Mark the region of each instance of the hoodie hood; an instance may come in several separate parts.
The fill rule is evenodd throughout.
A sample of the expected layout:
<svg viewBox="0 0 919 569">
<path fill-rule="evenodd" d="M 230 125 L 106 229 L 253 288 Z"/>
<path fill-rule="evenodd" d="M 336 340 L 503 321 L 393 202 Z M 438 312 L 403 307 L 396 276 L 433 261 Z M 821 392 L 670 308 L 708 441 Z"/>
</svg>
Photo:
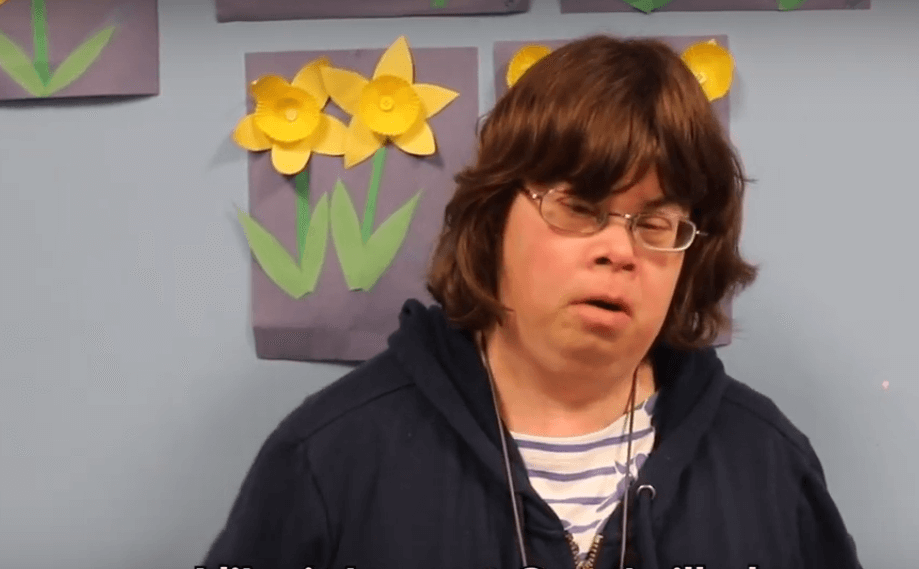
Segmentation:
<svg viewBox="0 0 919 569">
<path fill-rule="evenodd" d="M 472 334 L 449 322 L 439 306 L 426 307 L 416 300 L 408 300 L 400 313 L 400 327 L 389 339 L 389 346 L 421 392 L 468 445 L 484 467 L 501 487 L 508 489 L 502 452 L 498 419 L 495 412 L 486 370 L 482 363 Z M 639 471 L 629 494 L 630 500 L 636 500 L 635 487 L 651 486 L 654 491 L 637 493 L 638 504 L 628 506 L 635 514 L 638 524 L 635 538 L 642 557 L 642 567 L 656 567 L 653 552 L 654 525 L 673 500 L 680 475 L 689 465 L 700 441 L 711 426 L 728 382 L 723 366 L 713 348 L 685 351 L 658 343 L 650 352 L 658 394 L 651 419 L 656 431 L 655 447 Z M 508 443 L 515 485 L 526 534 L 540 533 L 547 537 L 563 537 L 564 531 L 556 514 L 538 495 L 529 483 L 524 464 L 515 445 Z M 610 519 L 620 515 L 620 505 Z M 612 540 L 607 540 L 606 546 L 612 547 Z"/>
</svg>

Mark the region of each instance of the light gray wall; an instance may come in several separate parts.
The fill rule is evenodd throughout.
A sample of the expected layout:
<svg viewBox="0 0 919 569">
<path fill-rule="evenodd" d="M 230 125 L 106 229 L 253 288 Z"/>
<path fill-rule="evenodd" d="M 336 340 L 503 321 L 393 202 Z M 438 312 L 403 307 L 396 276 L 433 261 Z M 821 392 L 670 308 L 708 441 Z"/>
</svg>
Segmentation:
<svg viewBox="0 0 919 569">
<path fill-rule="evenodd" d="M 243 54 L 248 51 L 384 47 L 405 32 L 414 46 L 473 45 L 480 47 L 481 108 L 491 107 L 491 43 L 496 40 L 576 37 L 591 32 L 643 35 L 727 33 L 739 65 L 733 97 L 732 134 L 756 183 L 749 193 L 743 248 L 763 268 L 759 281 L 735 305 L 741 332 L 732 346 L 721 351 L 732 374 L 770 396 L 811 439 L 823 461 L 833 493 L 859 545 L 865 568 L 908 568 L 919 558 L 917 476 L 916 322 L 919 312 L 916 244 L 919 185 L 916 180 L 919 85 L 919 1 L 875 0 L 872 11 L 560 16 L 555 0 L 535 0 L 531 13 L 509 18 L 409 19 L 216 24 L 211 1 L 161 0 L 162 95 L 145 100 L 99 104 L 15 105 L 0 108 L 0 567 L 33 568 L 190 568 L 199 561 L 221 524 L 258 447 L 278 421 L 307 395 L 346 372 L 345 367 L 255 360 L 248 310 L 250 254 L 234 216 L 234 204 L 247 205 L 246 154 L 227 139 L 244 110 Z"/>
</svg>

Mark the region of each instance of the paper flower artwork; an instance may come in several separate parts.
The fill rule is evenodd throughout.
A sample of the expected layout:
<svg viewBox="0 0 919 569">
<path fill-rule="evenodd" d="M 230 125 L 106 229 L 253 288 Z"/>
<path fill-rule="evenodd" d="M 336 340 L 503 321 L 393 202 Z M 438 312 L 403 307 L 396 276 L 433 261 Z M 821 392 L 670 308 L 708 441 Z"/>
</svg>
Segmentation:
<svg viewBox="0 0 919 569">
<path fill-rule="evenodd" d="M 634 8 L 646 13 L 649 13 L 670 3 L 673 0 L 623 0 L 628 4 Z"/>
<path fill-rule="evenodd" d="M 617 12 L 631 12 L 637 10 L 646 14 L 658 11 L 676 12 L 681 11 L 768 11 L 870 9 L 871 0 L 560 0 L 562 13 Z"/>
<path fill-rule="evenodd" d="M 526 45 L 518 50 L 514 55 L 507 67 L 506 78 L 506 83 L 508 87 L 513 86 L 526 71 L 542 58 L 551 53 L 551 49 L 547 46 L 541 45 Z"/>
<path fill-rule="evenodd" d="M 414 83 L 414 66 L 406 39 L 400 36 L 386 51 L 380 59 L 370 80 L 353 71 L 326 66 L 321 67 L 323 79 L 333 101 L 346 112 L 352 116 L 345 139 L 344 164 L 349 168 L 369 157 L 389 140 L 406 153 L 423 156 L 434 154 L 436 147 L 434 135 L 427 120 L 441 110 L 459 94 L 436 84 Z"/>
<path fill-rule="evenodd" d="M 68 56 L 52 74 L 49 63 L 49 48 L 46 4 L 44 0 L 31 0 L 31 17 L 34 42 L 34 60 L 29 62 L 22 48 L 0 33 L 0 66 L 18 83 L 33 96 L 46 97 L 57 92 L 81 76 L 98 57 L 110 40 L 116 26 L 111 25 L 107 26 L 88 39 Z M 4 4 L 7 0 L 0 0 L 0 5 Z"/>
<path fill-rule="evenodd" d="M 256 109 L 237 124 L 232 137 L 239 145 L 251 151 L 271 151 L 272 166 L 281 174 L 296 175 L 298 257 L 294 260 L 275 237 L 248 214 L 238 211 L 249 245 L 267 276 L 290 296 L 297 299 L 314 290 L 324 261 L 329 223 L 337 254 L 350 291 L 369 291 L 389 267 L 405 239 L 420 196 L 420 190 L 374 230 L 374 221 L 388 139 L 408 154 L 424 156 L 435 154 L 436 144 L 428 119 L 452 102 L 459 93 L 437 85 L 414 82 L 414 66 L 406 39 L 400 36 L 380 57 L 371 80 L 351 70 L 332 67 L 327 58 L 319 58 L 303 66 L 290 83 L 278 75 L 264 75 L 250 86 Z M 324 194 L 312 214 L 309 210 L 310 181 L 305 168 L 312 153 L 344 156 L 344 165 L 347 169 L 375 154 L 363 219 L 359 219 L 348 189 L 340 179 L 335 183 L 330 202 Z M 338 119 L 322 112 L 330 98 L 344 111 L 352 115 L 348 129 Z"/>
<path fill-rule="evenodd" d="M 436 85 L 415 82 L 413 60 L 406 38 L 402 35 L 381 55 L 370 81 L 355 71 L 327 66 L 320 68 L 324 82 L 333 102 L 352 116 L 345 137 L 344 167 L 349 168 L 374 155 L 363 220 L 359 220 L 348 190 L 340 180 L 336 183 L 330 202 L 331 234 L 349 290 L 369 291 L 390 265 L 404 240 L 420 196 L 420 191 L 401 206 L 374 231 L 373 226 L 382 172 L 386 159 L 386 144 L 388 140 L 409 155 L 428 156 L 436 153 L 437 145 L 428 120 L 458 97 L 458 92 Z"/>
<path fill-rule="evenodd" d="M 252 310 L 256 352 L 260 358 L 335 361 L 356 361 L 382 350 L 406 298 L 426 298 L 425 272 L 454 183 L 452 175 L 471 159 L 475 146 L 475 124 L 478 117 L 478 66 L 476 47 L 411 49 L 405 37 L 394 38 L 389 47 L 246 54 L 246 93 L 251 96 L 249 114 L 236 123 L 233 138 L 249 151 L 249 213 L 237 211 L 252 257 Z"/>
<path fill-rule="evenodd" d="M 709 101 L 713 101 L 722 97 L 728 93 L 733 80 L 734 62 L 730 52 L 712 40 L 694 44 L 683 51 L 681 58 L 697 78 Z"/>
<path fill-rule="evenodd" d="M 416 16 L 450 16 L 518 13 L 528 10 L 530 0 L 260 0 L 215 0 L 218 22 L 342 18 L 368 18 Z"/>
<path fill-rule="evenodd" d="M 312 153 L 338 156 L 344 153 L 345 125 L 338 119 L 322 112 L 329 99 L 319 69 L 329 64 L 326 58 L 318 58 L 301 67 L 290 83 L 278 75 L 264 75 L 251 83 L 250 91 L 255 101 L 254 112 L 245 116 L 234 129 L 233 138 L 243 148 L 255 152 L 271 150 L 271 166 L 280 174 L 293 175 L 296 192 L 297 257 L 292 257 L 276 237 L 246 213 L 238 209 L 237 214 L 253 254 L 268 277 L 291 298 L 300 298 L 314 290 L 325 258 L 328 232 L 328 198 L 324 194 L 310 213 L 310 173 L 305 169 Z"/>
<path fill-rule="evenodd" d="M 251 84 L 251 93 L 256 103 L 254 112 L 243 118 L 234 130 L 233 137 L 237 144 L 250 151 L 271 151 L 272 164 L 279 173 L 288 175 L 295 174 L 303 170 L 313 152 L 329 155 L 342 155 L 344 151 L 345 127 L 340 120 L 321 112 L 330 98 L 323 84 L 319 69 L 327 65 L 327 60 L 319 59 L 306 64 L 290 83 L 276 75 L 266 75 Z"/>
<path fill-rule="evenodd" d="M 119 2 L 76 3 L 69 0 L 0 0 L 0 99 L 22 99 L 77 96 L 158 94 L 158 26 L 155 0 L 126 0 Z"/>
</svg>

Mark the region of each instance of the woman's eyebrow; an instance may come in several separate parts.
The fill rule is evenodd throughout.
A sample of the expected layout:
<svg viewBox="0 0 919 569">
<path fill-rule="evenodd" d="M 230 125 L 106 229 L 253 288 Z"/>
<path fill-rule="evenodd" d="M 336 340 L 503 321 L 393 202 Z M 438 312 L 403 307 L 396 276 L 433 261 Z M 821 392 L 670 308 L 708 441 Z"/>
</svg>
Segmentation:
<svg viewBox="0 0 919 569">
<path fill-rule="evenodd" d="M 672 198 L 665 196 L 661 196 L 656 198 L 644 201 L 641 207 L 642 210 L 646 210 L 655 209 L 663 206 L 672 205 L 677 205 L 677 201 Z"/>
</svg>

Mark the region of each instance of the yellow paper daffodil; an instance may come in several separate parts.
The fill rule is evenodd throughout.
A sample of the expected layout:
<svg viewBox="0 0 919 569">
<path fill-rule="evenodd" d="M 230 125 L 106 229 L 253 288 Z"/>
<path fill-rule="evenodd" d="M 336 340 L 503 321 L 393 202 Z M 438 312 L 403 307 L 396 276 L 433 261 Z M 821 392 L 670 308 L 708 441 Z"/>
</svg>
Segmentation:
<svg viewBox="0 0 919 569">
<path fill-rule="evenodd" d="M 4 4 L 7 0 L 0 0 L 0 5 Z"/>
<path fill-rule="evenodd" d="M 302 68 L 290 83 L 280 76 L 270 75 L 263 76 L 252 83 L 250 89 L 256 103 L 255 110 L 240 121 L 234 130 L 233 137 L 237 144 L 250 151 L 261 151 L 270 150 L 273 167 L 282 174 L 295 174 L 303 170 L 313 152 L 328 155 L 340 155 L 344 154 L 345 125 L 336 118 L 320 112 L 330 98 L 321 78 L 320 69 L 328 65 L 328 60 L 321 58 L 309 63 Z"/>
<path fill-rule="evenodd" d="M 713 39 L 708 41 L 697 43 L 689 47 L 682 53 L 681 58 L 697 78 L 708 100 L 712 101 L 724 96 L 729 91 L 733 78 L 734 62 L 730 53 Z"/>
<path fill-rule="evenodd" d="M 352 117 L 345 138 L 344 165 L 348 168 L 366 159 L 390 140 L 398 147 L 409 154 L 424 156 L 434 154 L 436 147 L 434 135 L 427 121 L 456 98 L 458 93 L 440 86 L 414 82 L 414 63 L 405 37 L 399 37 L 385 52 L 377 63 L 372 79 L 368 79 L 353 71 L 326 66 L 319 68 L 325 85 L 333 101 Z"/>
<path fill-rule="evenodd" d="M 507 87 L 513 86 L 526 71 L 536 63 L 552 51 L 549 47 L 542 45 L 527 45 L 520 48 L 510 60 L 506 74 Z"/>
</svg>

